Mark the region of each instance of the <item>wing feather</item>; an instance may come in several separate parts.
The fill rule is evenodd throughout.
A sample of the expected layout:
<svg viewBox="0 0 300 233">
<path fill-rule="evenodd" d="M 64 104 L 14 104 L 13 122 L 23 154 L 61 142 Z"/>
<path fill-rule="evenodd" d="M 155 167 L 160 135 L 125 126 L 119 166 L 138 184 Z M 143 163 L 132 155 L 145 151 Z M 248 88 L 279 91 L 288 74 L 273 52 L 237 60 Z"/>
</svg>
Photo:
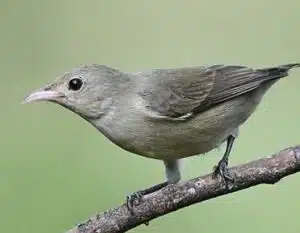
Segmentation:
<svg viewBox="0 0 300 233">
<path fill-rule="evenodd" d="M 146 107 L 160 116 L 168 118 L 179 118 L 183 116 L 190 116 L 207 110 L 216 105 L 228 100 L 244 94 L 258 88 L 264 82 L 268 80 L 280 78 L 286 76 L 286 72 L 283 73 L 278 70 L 272 73 L 270 69 L 265 69 L 255 70 L 245 66 L 235 66 L 216 65 L 208 67 L 196 67 L 176 69 L 160 69 L 138 73 L 148 78 L 148 81 L 140 93 L 146 103 Z M 286 69 L 281 71 L 286 71 Z"/>
</svg>

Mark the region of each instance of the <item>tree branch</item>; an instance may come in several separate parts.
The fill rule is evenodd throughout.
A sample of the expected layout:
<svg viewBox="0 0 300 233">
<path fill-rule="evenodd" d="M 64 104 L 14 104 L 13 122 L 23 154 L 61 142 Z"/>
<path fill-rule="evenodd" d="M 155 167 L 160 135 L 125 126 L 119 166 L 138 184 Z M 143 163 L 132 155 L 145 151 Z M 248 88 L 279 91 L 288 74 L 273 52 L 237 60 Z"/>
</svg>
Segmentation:
<svg viewBox="0 0 300 233">
<path fill-rule="evenodd" d="M 235 182 L 227 188 L 220 178 L 212 179 L 211 174 L 203 176 L 184 182 L 174 185 L 170 185 L 157 192 L 144 197 L 138 206 L 133 207 L 135 214 L 131 215 L 124 204 L 94 216 L 85 222 L 66 232 L 67 233 L 117 233 L 124 232 L 158 217 L 188 206 L 197 203 L 223 195 L 229 194 L 237 191 L 261 184 L 274 184 L 284 177 L 300 171 L 300 145 L 288 148 L 274 155 L 230 168 L 229 171 L 235 177 Z"/>
</svg>

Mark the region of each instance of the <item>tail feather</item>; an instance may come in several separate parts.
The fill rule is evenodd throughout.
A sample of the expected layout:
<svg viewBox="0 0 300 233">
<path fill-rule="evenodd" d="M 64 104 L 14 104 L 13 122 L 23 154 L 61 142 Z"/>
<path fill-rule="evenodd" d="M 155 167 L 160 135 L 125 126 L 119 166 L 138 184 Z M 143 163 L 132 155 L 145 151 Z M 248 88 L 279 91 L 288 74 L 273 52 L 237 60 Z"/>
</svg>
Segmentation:
<svg viewBox="0 0 300 233">
<path fill-rule="evenodd" d="M 287 76 L 288 76 L 288 71 L 293 68 L 298 68 L 300 67 L 300 63 L 295 63 L 291 64 L 281 65 L 276 67 L 272 67 L 260 69 L 257 70 L 265 73 L 264 76 L 271 77 L 273 78 L 271 79 L 281 78 Z"/>
<path fill-rule="evenodd" d="M 291 64 L 288 64 L 280 66 L 278 66 L 278 68 L 285 69 L 285 70 L 289 70 L 293 68 L 297 68 L 300 67 L 300 63 L 295 63 Z"/>
</svg>

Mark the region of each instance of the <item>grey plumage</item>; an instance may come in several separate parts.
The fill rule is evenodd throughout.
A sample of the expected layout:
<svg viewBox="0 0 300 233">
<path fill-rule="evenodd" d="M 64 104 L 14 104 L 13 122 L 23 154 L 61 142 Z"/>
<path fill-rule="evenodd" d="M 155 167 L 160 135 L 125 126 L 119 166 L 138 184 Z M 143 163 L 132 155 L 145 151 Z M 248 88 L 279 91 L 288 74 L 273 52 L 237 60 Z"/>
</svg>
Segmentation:
<svg viewBox="0 0 300 233">
<path fill-rule="evenodd" d="M 164 116 L 177 117 L 190 113 L 197 114 L 225 101 L 252 91 L 260 86 L 267 81 L 284 77 L 287 75 L 287 71 L 293 67 L 298 66 L 298 63 L 274 68 L 268 68 L 256 70 L 243 66 L 232 66 L 216 65 L 208 67 L 194 67 L 178 69 L 160 69 L 138 74 L 149 77 L 149 89 L 145 89 L 141 91 L 141 95 L 149 102 L 150 109 L 159 113 Z"/>
<path fill-rule="evenodd" d="M 265 93 L 277 80 L 288 75 L 289 69 L 300 66 L 300 64 L 289 64 L 280 66 L 260 69 L 254 69 L 243 66 L 233 66 L 219 65 L 170 69 L 158 69 L 133 73 L 127 73 L 102 65 L 83 66 L 63 75 L 52 84 L 30 95 L 25 101 L 40 100 L 47 100 L 55 102 L 78 114 L 93 125 L 109 139 L 124 149 L 139 155 L 164 161 L 166 169 L 166 176 L 169 183 L 176 183 L 180 178 L 178 159 L 205 153 L 215 148 L 228 139 L 230 135 L 235 137 L 241 124 L 245 122 L 256 108 Z M 69 83 L 77 78 L 77 84 L 82 80 L 82 87 L 78 90 L 72 90 Z"/>
</svg>

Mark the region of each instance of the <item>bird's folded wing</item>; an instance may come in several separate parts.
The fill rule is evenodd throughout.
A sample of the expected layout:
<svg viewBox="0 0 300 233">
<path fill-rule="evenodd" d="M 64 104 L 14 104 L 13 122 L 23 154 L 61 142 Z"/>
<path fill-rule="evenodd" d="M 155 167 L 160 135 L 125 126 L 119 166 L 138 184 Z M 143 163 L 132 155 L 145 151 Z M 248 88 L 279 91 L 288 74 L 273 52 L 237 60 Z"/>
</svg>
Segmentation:
<svg viewBox="0 0 300 233">
<path fill-rule="evenodd" d="M 254 70 L 250 68 L 242 66 L 233 66 L 215 65 L 208 67 L 201 67 L 174 69 L 163 69 L 141 72 L 138 74 L 147 77 L 148 84 L 145 85 L 140 94 L 146 103 L 146 107 L 153 112 L 162 117 L 171 118 L 176 118 L 193 115 L 206 110 L 229 99 L 239 96 L 256 88 L 263 82 L 269 79 L 268 72 L 261 70 Z"/>
</svg>

